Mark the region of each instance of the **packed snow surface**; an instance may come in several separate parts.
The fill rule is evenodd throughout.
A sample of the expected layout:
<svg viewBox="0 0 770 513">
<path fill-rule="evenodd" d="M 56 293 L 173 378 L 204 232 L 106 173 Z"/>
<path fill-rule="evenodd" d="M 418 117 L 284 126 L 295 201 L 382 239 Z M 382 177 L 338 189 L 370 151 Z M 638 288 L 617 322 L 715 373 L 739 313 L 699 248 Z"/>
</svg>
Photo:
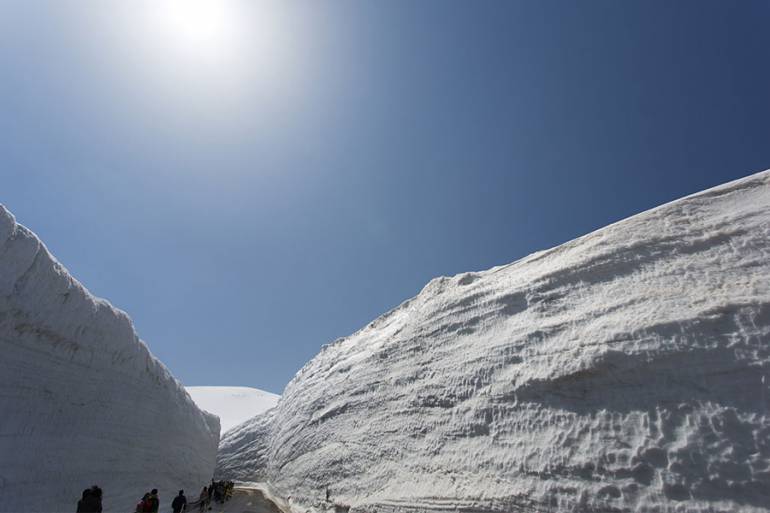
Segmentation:
<svg viewBox="0 0 770 513">
<path fill-rule="evenodd" d="M 132 511 L 142 493 L 158 487 L 164 511 L 179 489 L 199 490 L 213 475 L 219 436 L 218 418 L 199 409 L 163 364 L 159 362 L 137 336 L 127 315 L 104 301 L 93 297 L 57 262 L 33 233 L 15 222 L 14 217 L 0 205 L 0 512 L 36 512 L 73 511 L 83 489 L 97 483 L 104 489 L 104 511 Z"/>
<path fill-rule="evenodd" d="M 275 406 L 280 396 L 266 391 L 248 387 L 202 386 L 187 386 L 186 389 L 196 404 L 202 409 L 219 416 L 222 433 Z"/>
<path fill-rule="evenodd" d="M 434 279 L 417 295 L 354 334 L 328 345 L 290 381 L 277 407 L 229 432 L 220 445 L 217 474 L 247 481 L 268 481 L 274 489 L 305 506 L 323 507 L 327 488 L 331 501 L 359 511 L 767 511 L 770 507 L 770 418 L 768 414 L 770 346 L 770 172 L 764 172 L 656 208 L 560 246 L 487 271 Z"/>
</svg>

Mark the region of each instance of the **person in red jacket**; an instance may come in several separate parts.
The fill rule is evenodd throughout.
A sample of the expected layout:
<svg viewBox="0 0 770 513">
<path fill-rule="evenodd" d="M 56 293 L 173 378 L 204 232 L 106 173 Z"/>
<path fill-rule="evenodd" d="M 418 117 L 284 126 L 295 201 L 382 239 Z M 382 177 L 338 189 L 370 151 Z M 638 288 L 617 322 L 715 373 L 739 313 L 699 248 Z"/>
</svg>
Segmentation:
<svg viewBox="0 0 770 513">
<path fill-rule="evenodd" d="M 149 501 L 150 493 L 145 493 L 141 500 L 137 504 L 136 509 L 136 513 L 149 513 L 151 506 Z"/>
</svg>

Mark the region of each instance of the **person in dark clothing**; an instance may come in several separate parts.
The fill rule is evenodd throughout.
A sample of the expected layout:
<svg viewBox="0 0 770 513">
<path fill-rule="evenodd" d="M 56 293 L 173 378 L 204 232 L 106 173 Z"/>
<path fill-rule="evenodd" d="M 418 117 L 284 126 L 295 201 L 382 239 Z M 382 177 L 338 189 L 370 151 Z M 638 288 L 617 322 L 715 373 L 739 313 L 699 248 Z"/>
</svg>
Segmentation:
<svg viewBox="0 0 770 513">
<path fill-rule="evenodd" d="M 200 513 L 203 513 L 205 508 L 208 501 L 209 496 L 207 487 L 204 486 L 199 497 L 199 501 Z"/>
<path fill-rule="evenodd" d="M 158 513 L 159 507 L 158 489 L 152 489 L 150 493 L 149 503 L 150 503 L 150 513 Z"/>
<path fill-rule="evenodd" d="M 85 489 L 82 493 L 82 498 L 78 501 L 76 513 L 86 513 L 87 504 L 91 491 L 90 489 Z"/>
<path fill-rule="evenodd" d="M 102 490 L 99 486 L 95 485 L 91 487 L 92 495 L 95 499 L 94 504 L 94 513 L 102 513 Z"/>
<path fill-rule="evenodd" d="M 173 513 L 181 513 L 186 509 L 187 501 L 183 490 L 180 490 L 178 496 L 176 496 L 172 502 L 172 507 Z"/>
<path fill-rule="evenodd" d="M 149 502 L 150 493 L 145 493 L 142 498 L 138 503 L 136 507 L 136 513 L 149 513 L 151 506 Z"/>
<path fill-rule="evenodd" d="M 77 513 L 102 513 L 102 489 L 95 485 L 90 488 L 83 491 L 82 497 L 77 506 Z"/>
</svg>

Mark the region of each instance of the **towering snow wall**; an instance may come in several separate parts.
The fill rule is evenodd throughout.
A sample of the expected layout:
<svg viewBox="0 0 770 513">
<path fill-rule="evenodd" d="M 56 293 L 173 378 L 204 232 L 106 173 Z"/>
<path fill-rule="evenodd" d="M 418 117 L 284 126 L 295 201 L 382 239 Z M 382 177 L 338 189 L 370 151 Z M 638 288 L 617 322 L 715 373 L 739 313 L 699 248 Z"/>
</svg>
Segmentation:
<svg viewBox="0 0 770 513">
<path fill-rule="evenodd" d="M 158 487 L 163 510 L 181 487 L 195 495 L 213 474 L 219 437 L 219 419 L 198 409 L 183 388 L 138 338 L 128 317 L 104 301 L 94 298 L 55 260 L 34 234 L 16 223 L 12 215 L 0 205 L 0 512 L 40 512 L 73 511 L 83 489 L 97 483 L 104 489 L 104 510 L 131 512 L 142 493 Z"/>
<path fill-rule="evenodd" d="M 291 380 L 276 408 L 228 433 L 220 445 L 217 473 L 244 480 L 267 480 L 280 493 L 307 505 L 321 505 L 328 486 L 332 502 L 351 506 L 353 512 L 546 511 L 763 511 L 770 509 L 770 194 L 770 172 L 764 172 L 683 199 L 633 217 L 563 245 L 487 271 L 434 279 L 416 296 L 354 334 L 326 347 Z"/>
</svg>

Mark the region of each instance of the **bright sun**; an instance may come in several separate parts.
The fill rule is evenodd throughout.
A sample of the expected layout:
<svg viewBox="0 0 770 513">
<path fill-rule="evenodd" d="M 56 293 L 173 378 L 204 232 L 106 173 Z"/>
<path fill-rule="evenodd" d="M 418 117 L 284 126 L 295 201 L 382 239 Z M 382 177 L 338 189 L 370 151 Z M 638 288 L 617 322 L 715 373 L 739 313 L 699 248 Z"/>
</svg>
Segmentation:
<svg viewBox="0 0 770 513">
<path fill-rule="evenodd" d="M 125 29 L 125 60 L 116 63 L 133 78 L 139 78 L 143 96 L 167 112 L 176 108 L 180 119 L 209 113 L 213 116 L 237 116 L 243 109 L 244 102 L 262 102 L 277 105 L 299 90 L 299 33 L 297 20 L 282 0 L 139 0 L 120 4 L 122 15 L 118 18 Z"/>
<path fill-rule="evenodd" d="M 162 0 L 157 2 L 155 11 L 158 29 L 170 45 L 176 50 L 194 57 L 205 59 L 225 56 L 230 53 L 237 52 L 244 36 L 243 31 L 242 20 L 237 8 L 237 2 L 230 0 Z"/>
<path fill-rule="evenodd" d="M 148 26 L 153 33 L 151 38 L 156 59 L 165 59 L 168 66 L 184 74 L 191 72 L 207 75 L 226 75 L 252 73 L 277 77 L 288 64 L 292 37 L 281 11 L 280 0 L 155 0 L 150 4 Z"/>
</svg>

